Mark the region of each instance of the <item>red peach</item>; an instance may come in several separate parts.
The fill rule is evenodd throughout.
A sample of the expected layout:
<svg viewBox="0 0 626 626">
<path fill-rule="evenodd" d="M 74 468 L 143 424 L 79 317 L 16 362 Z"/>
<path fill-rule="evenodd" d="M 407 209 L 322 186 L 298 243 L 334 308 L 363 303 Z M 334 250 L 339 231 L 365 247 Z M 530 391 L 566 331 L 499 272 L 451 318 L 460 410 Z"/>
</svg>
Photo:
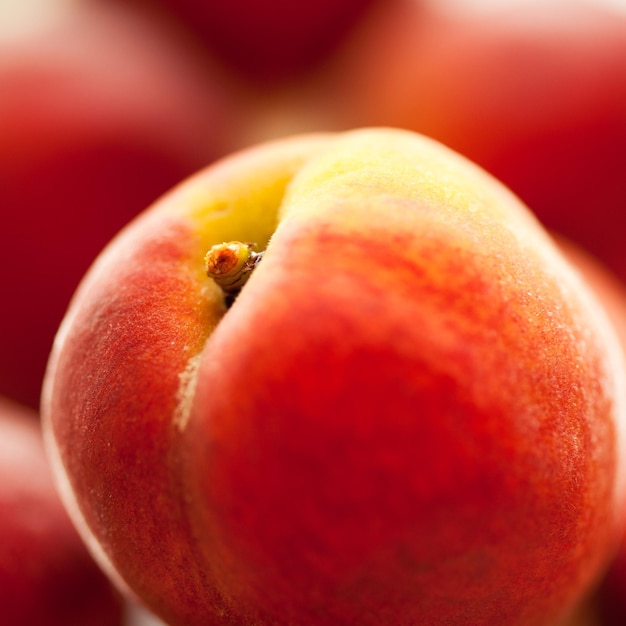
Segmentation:
<svg viewBox="0 0 626 626">
<path fill-rule="evenodd" d="M 33 406 L 38 406 L 42 378 L 53 337 L 77 283 L 104 244 L 130 219 L 169 187 L 207 163 L 223 150 L 226 117 L 209 71 L 196 59 L 187 44 L 126 10 L 86 5 L 77 5 L 54 14 L 49 21 L 16 37 L 5 36 L 0 42 L 0 270 L 0 289 L 4 305 L 0 314 L 0 392 Z"/>
<path fill-rule="evenodd" d="M 48 441 L 67 506 L 86 541 L 110 573 L 171 625 L 393 625 L 397 624 L 545 626 L 568 619 L 608 565 L 624 529 L 626 371 L 615 333 L 598 301 L 527 208 L 494 178 L 442 145 L 410 132 L 388 129 L 367 129 L 343 134 L 298 137 L 248 150 L 199 173 L 153 206 L 110 244 L 81 284 L 58 335 L 46 378 L 43 412 Z M 220 285 L 204 275 L 202 258 L 209 247 L 233 240 L 256 243 L 263 255 L 230 307 Z M 217 279 L 240 280 L 246 263 Z"/>
<path fill-rule="evenodd" d="M 569 241 L 559 238 L 559 243 L 572 263 L 582 272 L 585 278 L 597 294 L 610 317 L 618 333 L 621 345 L 626 348 L 626 291 L 623 283 L 596 259 L 578 246 Z M 609 570 L 603 580 L 596 597 L 596 602 L 601 618 L 601 626 L 622 626 L 626 621 L 626 535 L 622 540 L 618 550 Z M 621 495 L 626 499 L 626 492 Z"/>
</svg>

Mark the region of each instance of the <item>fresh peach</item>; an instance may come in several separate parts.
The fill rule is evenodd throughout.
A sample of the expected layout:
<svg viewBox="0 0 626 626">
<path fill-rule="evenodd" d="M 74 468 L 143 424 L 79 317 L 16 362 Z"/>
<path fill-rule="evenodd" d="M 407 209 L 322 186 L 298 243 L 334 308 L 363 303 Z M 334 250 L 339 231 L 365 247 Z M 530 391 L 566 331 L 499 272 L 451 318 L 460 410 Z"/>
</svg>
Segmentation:
<svg viewBox="0 0 626 626">
<path fill-rule="evenodd" d="M 595 297 L 528 209 L 492 176 L 437 142 L 406 131 L 381 128 L 289 138 L 239 152 L 185 181 L 122 231 L 100 256 L 78 289 L 57 337 L 46 378 L 42 406 L 47 441 L 67 507 L 87 544 L 120 587 L 131 591 L 171 625 L 332 625 L 461 624 L 553 625 L 569 618 L 609 563 L 624 529 L 625 368 L 615 331 Z"/>
<path fill-rule="evenodd" d="M 49 464 L 46 459 L 38 415 L 33 411 L 0 397 L 0 538 L 0 622 L 9 626 L 119 626 L 123 618 L 120 598 L 91 558 L 70 520 L 57 494 Z"/>
<path fill-rule="evenodd" d="M 77 283 L 104 244 L 127 222 L 164 191 L 223 152 L 228 119 L 209 68 L 197 59 L 185 40 L 125 9 L 74 3 L 49 15 L 47 19 L 10 35 L 0 28 L 0 117 L 0 291 L 4 303 L 0 315 L 0 392 L 33 406 L 38 406 L 42 378 L 53 338 Z"/>
<path fill-rule="evenodd" d="M 218 0 L 132 0 L 162 18 L 174 20 L 196 36 L 199 42 L 246 82 L 256 86 L 293 81 L 326 61 L 378 0 L 301 0 L 297 2 L 286 0 L 232 0 L 225 2 Z"/>
</svg>

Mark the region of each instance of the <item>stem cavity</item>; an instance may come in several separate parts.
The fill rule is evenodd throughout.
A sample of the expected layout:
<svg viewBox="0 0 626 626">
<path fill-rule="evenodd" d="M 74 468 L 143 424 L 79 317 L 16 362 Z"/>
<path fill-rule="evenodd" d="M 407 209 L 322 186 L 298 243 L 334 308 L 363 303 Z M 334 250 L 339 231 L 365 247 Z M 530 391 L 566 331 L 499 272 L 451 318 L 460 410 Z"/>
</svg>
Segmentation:
<svg viewBox="0 0 626 626">
<path fill-rule="evenodd" d="M 212 246 L 206 254 L 204 259 L 207 276 L 215 281 L 225 294 L 230 304 L 246 283 L 254 269 L 261 259 L 264 253 L 252 250 L 256 244 L 231 241 Z"/>
</svg>

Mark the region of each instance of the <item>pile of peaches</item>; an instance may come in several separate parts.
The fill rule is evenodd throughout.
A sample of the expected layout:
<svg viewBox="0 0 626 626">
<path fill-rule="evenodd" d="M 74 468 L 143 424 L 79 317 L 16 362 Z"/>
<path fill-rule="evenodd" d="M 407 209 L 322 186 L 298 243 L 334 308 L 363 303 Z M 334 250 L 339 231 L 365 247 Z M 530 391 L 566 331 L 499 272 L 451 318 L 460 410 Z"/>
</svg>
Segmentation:
<svg viewBox="0 0 626 626">
<path fill-rule="evenodd" d="M 324 626 L 623 626 L 626 622 L 626 9 L 594 0 L 467 2 L 420 0 L 115 0 L 27 0 L 20 11 L 0 10 L 0 624 L 11 626 Z"/>
</svg>

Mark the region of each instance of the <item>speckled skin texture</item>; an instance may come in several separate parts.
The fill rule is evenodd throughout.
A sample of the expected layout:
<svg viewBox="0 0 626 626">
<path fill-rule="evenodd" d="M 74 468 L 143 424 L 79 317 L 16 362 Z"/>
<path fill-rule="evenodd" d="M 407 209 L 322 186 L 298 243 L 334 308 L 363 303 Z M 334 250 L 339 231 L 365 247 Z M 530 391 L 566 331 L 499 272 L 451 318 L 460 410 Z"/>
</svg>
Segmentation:
<svg viewBox="0 0 626 626">
<path fill-rule="evenodd" d="M 43 403 L 48 440 L 66 501 L 83 533 L 110 572 L 170 624 L 332 625 L 493 624 L 543 626 L 565 617 L 607 564 L 622 527 L 619 497 L 623 476 L 624 365 L 613 330 L 588 289 L 523 205 L 496 181 L 444 147 L 411 133 L 372 128 L 338 135 L 299 137 L 243 152 L 197 175 L 159 202 L 109 246 L 80 288 L 58 336 L 47 377 Z M 266 254 L 229 310 L 219 289 L 202 275 L 202 258 L 210 245 L 234 239 L 256 242 Z"/>
</svg>

